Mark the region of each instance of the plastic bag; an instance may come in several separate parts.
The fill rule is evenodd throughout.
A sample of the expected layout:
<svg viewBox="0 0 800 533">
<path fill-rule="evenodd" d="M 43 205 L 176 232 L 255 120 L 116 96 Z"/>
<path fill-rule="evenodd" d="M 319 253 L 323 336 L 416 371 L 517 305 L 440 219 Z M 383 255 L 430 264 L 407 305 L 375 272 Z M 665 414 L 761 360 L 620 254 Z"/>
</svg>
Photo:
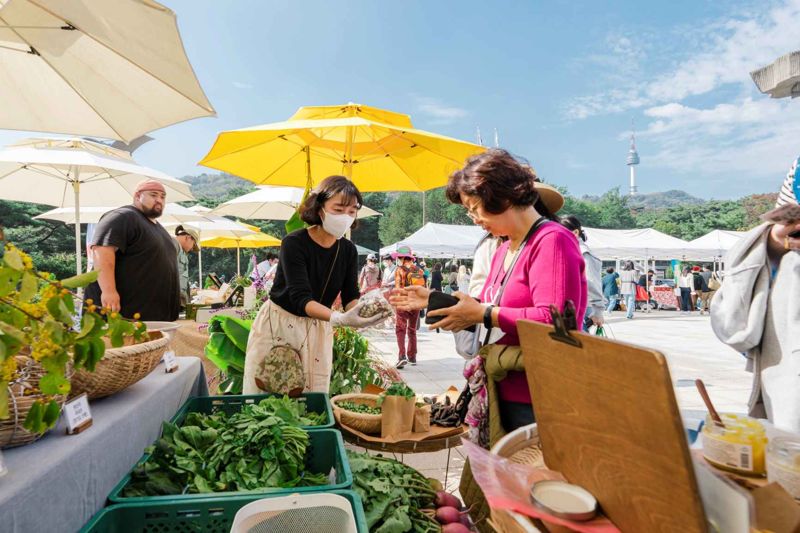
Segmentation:
<svg viewBox="0 0 800 533">
<path fill-rule="evenodd" d="M 600 516 L 585 522 L 577 522 L 561 519 L 551 515 L 534 506 L 530 498 L 530 490 L 535 482 L 545 480 L 565 480 L 560 473 L 544 468 L 539 468 L 529 465 L 513 463 L 509 460 L 492 453 L 464 439 L 461 444 L 468 455 L 473 476 L 483 492 L 490 507 L 494 509 L 507 509 L 576 531 L 584 533 L 620 533 L 618 529 L 606 517 Z"/>
<path fill-rule="evenodd" d="M 374 289 L 364 294 L 359 300 L 359 302 L 364 304 L 362 308 L 359 311 L 359 316 L 363 318 L 370 318 L 382 314 L 387 318 L 388 318 L 394 315 L 394 309 L 388 301 L 380 289 Z"/>
</svg>

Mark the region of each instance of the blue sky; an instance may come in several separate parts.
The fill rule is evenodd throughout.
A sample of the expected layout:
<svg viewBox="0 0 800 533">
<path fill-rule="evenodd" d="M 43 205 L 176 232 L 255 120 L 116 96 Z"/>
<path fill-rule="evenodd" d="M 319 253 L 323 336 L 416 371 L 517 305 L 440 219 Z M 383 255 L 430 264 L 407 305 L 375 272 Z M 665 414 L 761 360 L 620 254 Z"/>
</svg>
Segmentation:
<svg viewBox="0 0 800 533">
<path fill-rule="evenodd" d="M 776 101 L 758 93 L 747 73 L 800 46 L 800 0 L 774 2 L 676 1 L 671 2 L 523 1 L 496 2 L 448 1 L 353 1 L 161 0 L 176 13 L 187 53 L 218 117 L 191 121 L 154 132 L 155 140 L 134 154 L 141 163 L 178 176 L 206 171 L 197 165 L 219 131 L 284 120 L 302 105 L 338 104 L 352 101 L 409 113 L 416 127 L 474 142 L 479 125 L 485 143 L 491 144 L 497 128 L 501 146 L 529 159 L 545 181 L 567 186 L 574 194 L 599 194 L 616 185 L 627 191 L 626 157 L 631 119 L 635 124 L 641 164 L 638 168 L 639 191 L 650 192 L 678 188 L 705 198 L 735 198 L 753 192 L 776 192 L 791 160 L 800 153 L 800 101 Z M 6 142 L 28 135 L 4 133 L 0 140 Z"/>
</svg>

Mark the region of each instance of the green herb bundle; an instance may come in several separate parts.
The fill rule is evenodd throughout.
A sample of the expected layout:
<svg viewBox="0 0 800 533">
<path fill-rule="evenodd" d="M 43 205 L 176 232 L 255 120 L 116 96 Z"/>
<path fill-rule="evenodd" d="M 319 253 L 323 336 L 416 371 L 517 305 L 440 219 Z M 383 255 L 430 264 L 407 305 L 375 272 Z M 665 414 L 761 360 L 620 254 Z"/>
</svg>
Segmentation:
<svg viewBox="0 0 800 533">
<path fill-rule="evenodd" d="M 420 509 L 433 509 L 436 494 L 428 479 L 414 469 L 392 459 L 367 454 L 348 451 L 348 458 L 354 479 L 353 488 L 363 500 L 367 524 L 371 533 L 403 533 L 408 532 L 431 533 L 441 531 L 441 525 Z"/>
<path fill-rule="evenodd" d="M 382 405 L 383 401 L 386 396 L 399 396 L 408 399 L 414 399 L 416 395 L 414 391 L 406 383 L 401 381 L 397 381 L 392 383 L 384 392 L 380 394 L 377 403 L 378 408 Z"/>
<path fill-rule="evenodd" d="M 162 436 L 154 445 L 145 450 L 151 457 L 133 470 L 130 483 L 124 488 L 123 495 L 127 497 L 232 491 L 248 491 L 271 487 L 291 487 L 327 484 L 327 475 L 320 473 L 310 473 L 305 470 L 305 461 L 310 441 L 308 433 L 293 424 L 305 424 L 308 419 L 299 415 L 297 403 L 285 398 L 269 398 L 257 404 L 244 406 L 241 411 L 228 416 L 223 413 L 206 414 L 190 412 L 181 427 L 165 422 Z"/>
</svg>

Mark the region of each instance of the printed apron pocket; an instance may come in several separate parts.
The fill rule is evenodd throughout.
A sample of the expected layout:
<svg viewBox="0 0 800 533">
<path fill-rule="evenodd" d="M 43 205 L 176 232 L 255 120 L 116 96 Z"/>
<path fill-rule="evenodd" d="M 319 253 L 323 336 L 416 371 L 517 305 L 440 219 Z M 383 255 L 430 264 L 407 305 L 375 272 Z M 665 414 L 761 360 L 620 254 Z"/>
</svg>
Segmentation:
<svg viewBox="0 0 800 533">
<path fill-rule="evenodd" d="M 262 361 L 259 362 L 255 375 L 255 381 L 257 386 L 266 392 L 285 394 L 291 397 L 299 396 L 305 388 L 305 378 L 302 357 L 298 350 L 287 344 L 272 347 Z"/>
</svg>

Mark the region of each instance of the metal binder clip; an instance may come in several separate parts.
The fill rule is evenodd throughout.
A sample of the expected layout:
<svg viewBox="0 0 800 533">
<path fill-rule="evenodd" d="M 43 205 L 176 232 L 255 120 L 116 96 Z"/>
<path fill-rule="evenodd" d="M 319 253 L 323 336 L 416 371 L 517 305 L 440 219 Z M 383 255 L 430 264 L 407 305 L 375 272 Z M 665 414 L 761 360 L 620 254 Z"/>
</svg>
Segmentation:
<svg viewBox="0 0 800 533">
<path fill-rule="evenodd" d="M 575 310 L 574 303 L 570 301 L 566 301 L 563 314 L 553 305 L 549 305 L 554 327 L 554 331 L 550 332 L 549 336 L 553 339 L 579 348 L 583 347 L 581 341 L 570 334 L 568 329 L 577 329 L 576 315 Z"/>
</svg>

